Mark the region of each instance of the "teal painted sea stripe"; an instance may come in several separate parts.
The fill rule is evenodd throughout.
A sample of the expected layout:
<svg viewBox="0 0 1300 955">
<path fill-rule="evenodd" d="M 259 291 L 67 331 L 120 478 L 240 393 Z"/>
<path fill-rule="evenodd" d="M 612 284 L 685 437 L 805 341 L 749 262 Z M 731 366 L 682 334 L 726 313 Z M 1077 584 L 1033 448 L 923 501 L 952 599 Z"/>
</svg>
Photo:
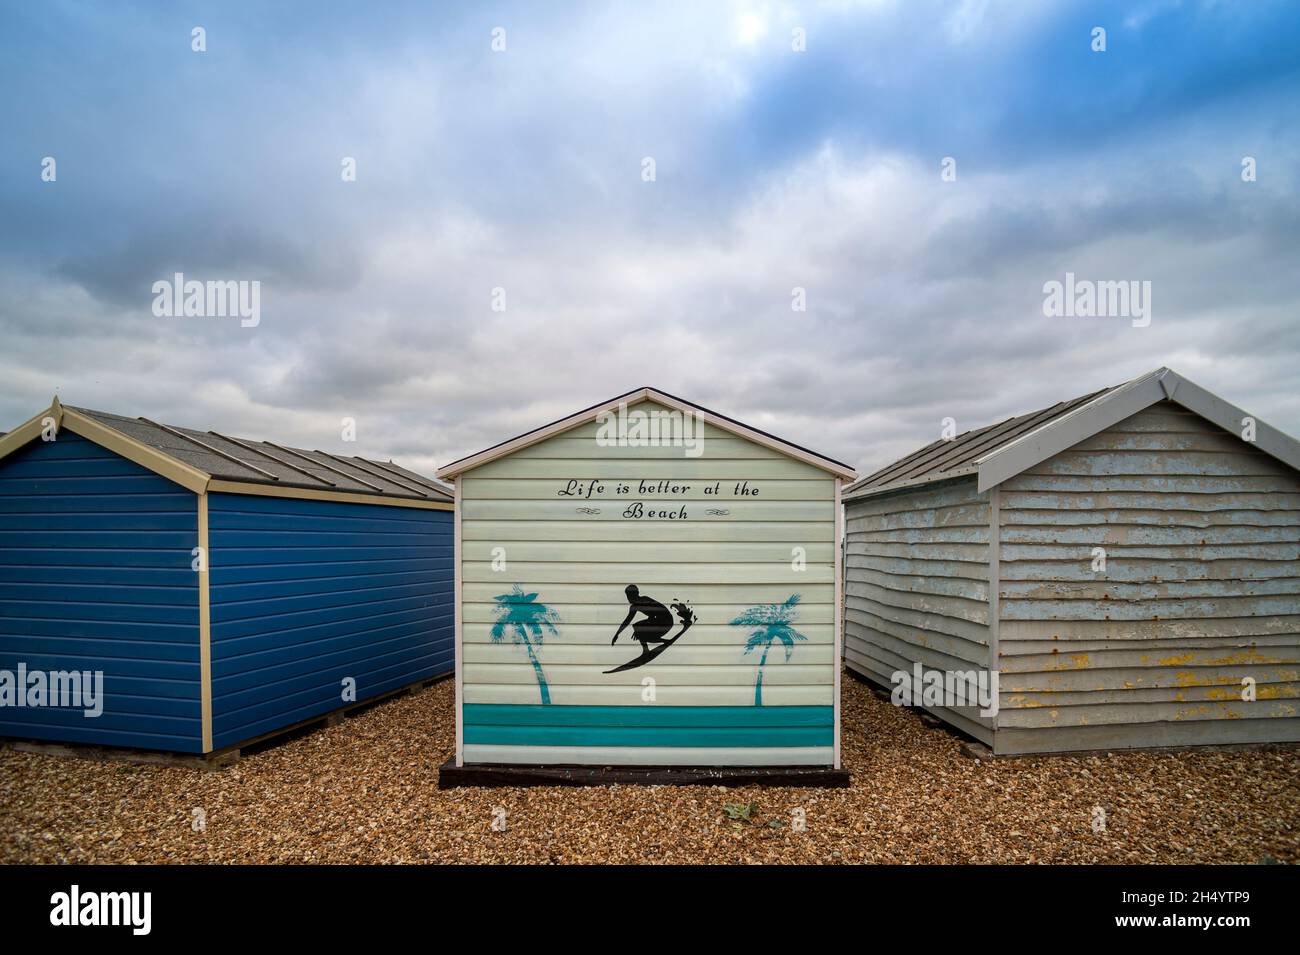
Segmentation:
<svg viewBox="0 0 1300 955">
<path fill-rule="evenodd" d="M 505 745 L 565 746 L 791 747 L 833 745 L 833 706 L 712 707 L 512 705 L 468 704 L 464 705 L 464 738 L 466 743 Z"/>
</svg>

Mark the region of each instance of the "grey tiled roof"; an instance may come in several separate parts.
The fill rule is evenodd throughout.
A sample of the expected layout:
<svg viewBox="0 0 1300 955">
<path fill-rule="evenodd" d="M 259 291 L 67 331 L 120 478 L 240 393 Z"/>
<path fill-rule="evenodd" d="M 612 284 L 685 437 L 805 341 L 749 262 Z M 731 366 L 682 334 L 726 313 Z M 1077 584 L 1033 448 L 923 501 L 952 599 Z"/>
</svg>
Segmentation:
<svg viewBox="0 0 1300 955">
<path fill-rule="evenodd" d="M 846 487 L 845 493 L 864 492 L 901 484 L 922 483 L 929 480 L 941 480 L 972 472 L 979 459 L 1093 400 L 1118 389 L 1119 385 L 1055 404 L 1047 408 L 1009 418 L 1001 422 L 966 432 L 952 439 L 935 441 Z"/>
<path fill-rule="evenodd" d="M 450 488 L 440 482 L 388 462 L 287 447 L 273 443 L 162 424 L 143 418 L 131 418 L 96 410 L 66 406 L 137 441 L 220 480 L 402 498 L 451 502 Z"/>
</svg>

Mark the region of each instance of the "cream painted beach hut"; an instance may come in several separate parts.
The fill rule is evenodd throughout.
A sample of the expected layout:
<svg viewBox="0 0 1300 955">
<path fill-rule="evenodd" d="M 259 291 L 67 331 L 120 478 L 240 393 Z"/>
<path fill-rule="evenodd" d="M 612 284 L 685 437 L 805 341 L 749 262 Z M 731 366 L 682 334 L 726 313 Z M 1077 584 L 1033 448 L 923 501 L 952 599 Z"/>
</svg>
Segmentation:
<svg viewBox="0 0 1300 955">
<path fill-rule="evenodd" d="M 929 445 L 847 488 L 846 662 L 854 672 L 892 689 L 896 673 L 997 671 L 1000 692 L 995 714 L 973 706 L 928 705 L 936 714 L 1002 754 L 1199 744 L 1300 741 L 1300 443 L 1164 367 L 1129 382 Z"/>
<path fill-rule="evenodd" d="M 443 785 L 489 779 L 483 767 L 621 767 L 769 771 L 788 779 L 809 772 L 825 783 L 839 769 L 839 488 L 855 475 L 847 465 L 654 388 L 639 388 L 446 466 L 438 475 L 455 483 L 457 560 L 456 631 L 456 759 L 443 769 Z"/>
</svg>

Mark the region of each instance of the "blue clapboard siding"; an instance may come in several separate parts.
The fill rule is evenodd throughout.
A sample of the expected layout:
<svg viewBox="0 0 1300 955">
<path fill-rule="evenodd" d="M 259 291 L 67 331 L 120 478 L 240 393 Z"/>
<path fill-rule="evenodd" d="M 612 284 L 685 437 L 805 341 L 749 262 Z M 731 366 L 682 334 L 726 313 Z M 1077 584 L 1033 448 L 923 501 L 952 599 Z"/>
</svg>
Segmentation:
<svg viewBox="0 0 1300 955">
<path fill-rule="evenodd" d="M 466 704 L 463 710 L 465 743 L 469 744 L 559 746 L 752 747 L 832 746 L 834 717 L 832 706 L 578 706 L 550 705 Z"/>
<path fill-rule="evenodd" d="M 80 709 L 0 707 L 0 736 L 188 752 L 201 752 L 198 577 L 191 568 L 191 549 L 197 545 L 197 498 L 190 491 L 66 430 L 53 443 L 38 440 L 0 461 L 0 670 L 15 672 L 22 661 L 29 670 L 104 672 L 103 715 L 88 719 Z"/>
<path fill-rule="evenodd" d="M 210 586 L 214 748 L 229 746 L 341 707 L 343 678 L 355 678 L 358 701 L 454 669 L 453 591 L 453 516 L 451 511 L 212 493 L 209 497 Z"/>
</svg>

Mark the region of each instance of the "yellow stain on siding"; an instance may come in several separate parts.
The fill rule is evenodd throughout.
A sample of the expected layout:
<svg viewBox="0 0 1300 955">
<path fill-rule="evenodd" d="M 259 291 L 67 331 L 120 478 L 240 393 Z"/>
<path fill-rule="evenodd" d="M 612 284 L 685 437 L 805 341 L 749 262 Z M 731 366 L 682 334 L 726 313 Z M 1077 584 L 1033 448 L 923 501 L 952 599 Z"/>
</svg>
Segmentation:
<svg viewBox="0 0 1300 955">
<path fill-rule="evenodd" d="M 1080 654 L 1073 654 L 1059 663 L 1047 666 L 1046 670 L 1051 671 L 1074 670 L 1080 670 L 1089 668 L 1090 664 L 1090 655 L 1086 653 Z"/>
</svg>

